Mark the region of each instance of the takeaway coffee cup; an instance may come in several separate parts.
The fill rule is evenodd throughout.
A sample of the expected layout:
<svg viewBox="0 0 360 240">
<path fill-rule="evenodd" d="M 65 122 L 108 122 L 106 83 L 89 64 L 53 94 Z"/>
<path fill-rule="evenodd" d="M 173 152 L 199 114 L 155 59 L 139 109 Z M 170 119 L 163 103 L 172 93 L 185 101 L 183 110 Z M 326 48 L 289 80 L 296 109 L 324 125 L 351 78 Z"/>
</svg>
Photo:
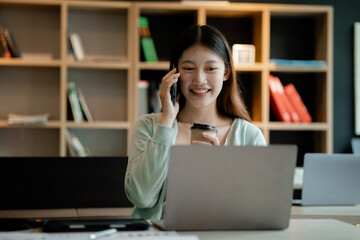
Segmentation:
<svg viewBox="0 0 360 240">
<path fill-rule="evenodd" d="M 217 130 L 215 126 L 208 125 L 204 124 L 194 123 L 192 127 L 191 128 L 191 144 L 193 140 L 197 140 L 211 143 L 211 141 L 210 140 L 203 137 L 202 134 L 203 132 L 207 132 L 207 133 L 216 135 L 218 131 Z"/>
</svg>

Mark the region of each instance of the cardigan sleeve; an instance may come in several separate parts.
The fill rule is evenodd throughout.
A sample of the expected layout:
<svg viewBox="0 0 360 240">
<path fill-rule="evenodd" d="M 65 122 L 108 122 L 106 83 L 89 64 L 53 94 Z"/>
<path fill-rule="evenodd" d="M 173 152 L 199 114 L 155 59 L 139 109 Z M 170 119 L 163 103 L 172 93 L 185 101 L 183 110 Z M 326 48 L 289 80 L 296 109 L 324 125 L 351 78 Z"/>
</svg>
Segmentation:
<svg viewBox="0 0 360 240">
<path fill-rule="evenodd" d="M 130 148 L 128 165 L 125 178 L 125 189 L 128 199 L 138 208 L 152 208 L 159 200 L 161 191 L 167 176 L 170 148 L 172 144 L 174 137 L 176 137 L 177 131 L 176 127 L 170 128 L 158 124 L 155 114 L 150 114 L 142 117 L 137 120 L 134 127 L 130 143 Z"/>
</svg>

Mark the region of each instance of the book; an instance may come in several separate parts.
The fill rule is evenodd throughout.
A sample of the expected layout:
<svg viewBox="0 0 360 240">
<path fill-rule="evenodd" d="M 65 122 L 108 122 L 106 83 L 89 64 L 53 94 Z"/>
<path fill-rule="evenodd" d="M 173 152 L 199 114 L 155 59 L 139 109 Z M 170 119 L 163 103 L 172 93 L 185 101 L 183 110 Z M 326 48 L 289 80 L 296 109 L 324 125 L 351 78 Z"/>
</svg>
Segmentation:
<svg viewBox="0 0 360 240">
<path fill-rule="evenodd" d="M 276 82 L 278 89 L 279 92 L 281 96 L 283 102 L 290 115 L 291 119 L 292 122 L 296 122 L 296 123 L 300 122 L 300 118 L 296 110 L 291 103 L 286 94 L 284 90 L 284 86 L 283 85 L 278 77 L 274 77 L 274 79 Z"/>
<path fill-rule="evenodd" d="M 285 96 L 282 88 L 279 84 L 277 80 L 274 76 L 270 75 L 268 81 L 269 81 L 270 95 L 270 102 L 271 108 L 276 116 L 280 121 L 288 122 L 292 121 L 290 113 L 285 104 L 284 100 L 284 96 Z"/>
<path fill-rule="evenodd" d="M 18 47 L 15 41 L 15 39 L 12 33 L 7 30 L 9 29 L 4 29 L 4 35 L 8 45 L 9 50 L 11 54 L 11 57 L 18 58 L 22 57 L 21 56 L 21 52 Z"/>
<path fill-rule="evenodd" d="M 297 60 L 279 59 L 270 59 L 270 63 L 274 64 L 278 66 L 285 66 L 304 67 L 324 67 L 326 66 L 326 62 L 321 60 Z"/>
<path fill-rule="evenodd" d="M 162 108 L 161 101 L 159 96 L 160 88 L 160 82 L 159 82 L 155 80 L 150 80 L 149 83 L 150 83 L 149 88 L 149 112 L 156 113 L 162 112 L 161 111 L 161 106 Z"/>
<path fill-rule="evenodd" d="M 77 90 L 74 82 L 69 82 L 68 85 L 68 96 L 72 112 L 73 116 L 75 122 L 83 122 L 84 120 L 81 107 Z"/>
<path fill-rule="evenodd" d="M 9 58 L 11 58 L 11 53 L 9 49 L 7 41 L 3 30 L 1 26 L 0 27 L 0 55 L 1 53 L 0 57 Z"/>
<path fill-rule="evenodd" d="M 149 113 L 149 85 L 150 85 L 148 80 L 139 80 L 137 86 L 138 84 L 138 90 L 139 108 L 138 112 L 139 111 L 138 115 L 141 116 L 141 115 Z"/>
<path fill-rule="evenodd" d="M 301 122 L 303 122 L 307 123 L 312 122 L 312 118 L 308 111 L 299 94 L 294 85 L 295 84 L 290 83 L 285 86 L 284 85 L 284 90 L 290 102 L 298 114 L 300 118 Z"/>
<path fill-rule="evenodd" d="M 70 43 L 71 41 L 70 48 L 72 49 L 74 56 L 75 60 L 78 61 L 83 61 L 85 56 L 85 54 L 84 50 L 80 36 L 76 33 L 71 33 L 70 36 Z"/>
<path fill-rule="evenodd" d="M 139 17 L 138 21 L 140 37 L 141 38 L 140 40 L 146 62 L 157 62 L 158 58 L 154 42 L 151 36 L 149 27 L 149 23 L 147 17 Z"/>
<path fill-rule="evenodd" d="M 65 130 L 65 136 L 67 145 L 71 156 L 77 156 L 84 157 L 91 156 L 91 154 L 88 149 L 86 149 L 80 141 L 73 133 L 68 130 Z"/>
<path fill-rule="evenodd" d="M 80 89 L 78 88 L 76 88 L 79 100 L 81 107 L 82 110 L 85 116 L 87 121 L 91 122 L 94 121 L 93 117 L 86 102 L 84 97 Z"/>
<path fill-rule="evenodd" d="M 12 114 L 8 114 L 8 124 L 46 124 L 48 121 L 50 115 L 49 113 L 45 113 L 43 114 L 28 115 Z"/>
</svg>

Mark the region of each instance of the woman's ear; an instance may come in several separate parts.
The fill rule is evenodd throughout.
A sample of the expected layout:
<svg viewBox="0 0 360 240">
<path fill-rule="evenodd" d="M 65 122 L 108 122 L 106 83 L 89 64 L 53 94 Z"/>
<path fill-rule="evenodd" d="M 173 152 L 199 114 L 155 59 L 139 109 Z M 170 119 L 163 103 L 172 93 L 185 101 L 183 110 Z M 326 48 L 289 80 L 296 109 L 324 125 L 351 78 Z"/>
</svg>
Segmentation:
<svg viewBox="0 0 360 240">
<path fill-rule="evenodd" d="M 231 73 L 231 68 L 230 70 L 229 64 L 226 68 L 224 75 L 224 77 L 223 81 L 229 80 L 228 79 Z"/>
</svg>

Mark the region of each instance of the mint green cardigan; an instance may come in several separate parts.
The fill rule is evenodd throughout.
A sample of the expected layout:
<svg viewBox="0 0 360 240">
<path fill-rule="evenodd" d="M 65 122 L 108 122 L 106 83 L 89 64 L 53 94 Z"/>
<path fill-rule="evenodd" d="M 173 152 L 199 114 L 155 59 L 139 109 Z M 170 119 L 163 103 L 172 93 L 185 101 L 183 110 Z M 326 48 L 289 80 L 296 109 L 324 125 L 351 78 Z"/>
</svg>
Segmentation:
<svg viewBox="0 0 360 240">
<path fill-rule="evenodd" d="M 178 128 L 176 120 L 172 128 L 159 125 L 160 114 L 148 114 L 142 116 L 136 121 L 131 138 L 128 165 L 125 178 L 125 190 L 128 198 L 134 204 L 135 208 L 133 214 L 133 218 L 160 219 L 162 216 L 165 194 L 165 182 L 167 176 L 170 148 L 170 146 L 175 145 Z M 232 145 L 241 146 L 245 145 L 256 146 L 265 146 L 266 144 L 264 137 L 260 129 L 248 121 L 237 118 L 234 121 L 226 138 L 225 145 Z"/>
</svg>

